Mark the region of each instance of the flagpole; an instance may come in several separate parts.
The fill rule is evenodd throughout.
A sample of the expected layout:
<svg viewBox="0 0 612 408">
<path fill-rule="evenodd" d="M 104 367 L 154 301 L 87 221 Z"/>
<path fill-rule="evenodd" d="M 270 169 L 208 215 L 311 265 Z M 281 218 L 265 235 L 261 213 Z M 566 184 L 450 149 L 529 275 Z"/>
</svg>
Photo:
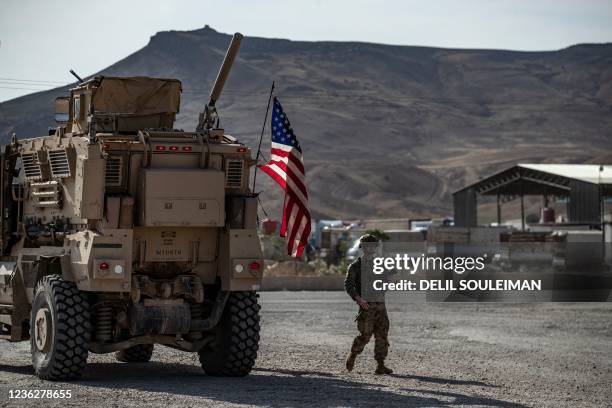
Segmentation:
<svg viewBox="0 0 612 408">
<path fill-rule="evenodd" d="M 261 145 L 269 111 L 271 100 L 274 90 L 275 84 L 274 80 L 272 83 L 268 101 L 265 115 L 260 136 L 257 152 L 256 159 L 256 166 L 254 172 L 252 192 L 255 193 L 256 178 L 258 167 L 258 160 L 260 156 Z"/>
</svg>

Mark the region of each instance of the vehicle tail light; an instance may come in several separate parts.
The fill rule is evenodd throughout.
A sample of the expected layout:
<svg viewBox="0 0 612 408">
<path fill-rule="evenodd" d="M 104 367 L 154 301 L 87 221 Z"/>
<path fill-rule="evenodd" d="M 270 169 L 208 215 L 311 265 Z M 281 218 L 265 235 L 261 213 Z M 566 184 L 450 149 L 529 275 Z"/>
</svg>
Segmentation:
<svg viewBox="0 0 612 408">
<path fill-rule="evenodd" d="M 102 270 L 108 270 L 110 266 L 109 265 L 107 262 L 103 262 L 99 264 L 99 269 Z"/>
<path fill-rule="evenodd" d="M 182 149 L 179 146 L 175 145 L 166 146 L 162 145 L 156 145 L 155 148 L 156 151 L 171 151 L 176 152 L 181 150 L 184 152 L 190 152 L 194 149 L 193 148 L 192 146 L 183 146 Z"/>
<path fill-rule="evenodd" d="M 261 266 L 259 262 L 255 261 L 249 264 L 249 269 L 252 270 L 259 270 Z"/>
<path fill-rule="evenodd" d="M 239 147 L 238 149 L 237 147 L 237 152 L 242 153 L 247 152 L 248 149 L 245 147 Z"/>
</svg>

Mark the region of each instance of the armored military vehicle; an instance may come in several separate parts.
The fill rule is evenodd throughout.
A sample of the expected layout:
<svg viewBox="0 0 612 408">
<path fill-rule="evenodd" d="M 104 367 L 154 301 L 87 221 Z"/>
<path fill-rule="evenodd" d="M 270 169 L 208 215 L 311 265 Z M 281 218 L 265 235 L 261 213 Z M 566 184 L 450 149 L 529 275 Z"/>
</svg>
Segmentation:
<svg viewBox="0 0 612 408">
<path fill-rule="evenodd" d="M 248 187 L 249 167 L 255 164 L 250 149 L 220 128 L 215 106 L 239 48 L 242 36 L 237 32 L 233 38 L 195 132 L 172 129 L 180 104 L 181 84 L 178 80 L 141 77 L 124 78 L 99 76 L 77 85 L 67 98 L 57 100 L 59 125 L 52 135 L 13 141 L 1 151 L 0 198 L 0 244 L 2 255 L 0 266 L 0 337 L 13 342 L 30 340 L 34 372 L 43 379 L 62 380 L 79 377 L 85 367 L 89 353 L 116 353 L 118 361 L 145 362 L 151 358 L 154 343 L 198 354 L 203 368 L 209 375 L 242 376 L 249 373 L 257 356 L 259 336 L 259 309 L 257 294 L 264 266 L 257 229 L 257 198 Z"/>
</svg>

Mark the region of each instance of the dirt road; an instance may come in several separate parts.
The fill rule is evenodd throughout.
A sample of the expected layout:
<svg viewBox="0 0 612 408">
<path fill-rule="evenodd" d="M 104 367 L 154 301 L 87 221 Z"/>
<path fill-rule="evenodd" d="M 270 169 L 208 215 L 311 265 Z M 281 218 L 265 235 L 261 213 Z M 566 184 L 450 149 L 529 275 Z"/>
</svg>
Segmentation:
<svg viewBox="0 0 612 408">
<path fill-rule="evenodd" d="M 355 332 L 353 320 L 355 309 L 344 293 L 336 292 L 270 292 L 261 294 L 262 314 L 262 343 L 256 368 L 249 378 L 208 378 L 202 371 L 195 356 L 157 345 L 152 362 L 145 364 L 117 363 L 112 355 L 90 355 L 88 367 L 81 381 L 65 383 L 43 382 L 32 375 L 28 343 L 0 343 L 0 407 L 18 405 L 108 407 L 179 406 L 372 406 L 380 407 L 469 406 L 610 406 L 612 397 L 612 304 L 405 304 L 389 298 L 391 327 L 389 364 L 396 372 L 391 376 L 375 376 L 371 344 L 358 360 L 354 373 L 345 373 L 343 362 Z M 9 399 L 9 390 L 35 390 L 50 389 L 71 390 L 72 399 L 38 401 Z"/>
</svg>

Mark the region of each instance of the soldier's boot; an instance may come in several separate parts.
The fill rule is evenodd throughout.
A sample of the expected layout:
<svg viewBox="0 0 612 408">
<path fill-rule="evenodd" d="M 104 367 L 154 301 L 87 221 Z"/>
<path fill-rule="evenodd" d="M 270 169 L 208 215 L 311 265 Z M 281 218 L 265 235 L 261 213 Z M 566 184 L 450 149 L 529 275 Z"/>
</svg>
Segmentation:
<svg viewBox="0 0 612 408">
<path fill-rule="evenodd" d="M 347 358 L 346 363 L 346 368 L 349 372 L 353 370 L 356 358 L 358 354 L 353 352 L 350 352 Z"/>
<path fill-rule="evenodd" d="M 375 374 L 379 375 L 388 374 L 392 374 L 393 372 L 393 370 L 385 366 L 384 361 L 385 360 L 381 360 L 379 361 L 378 362 L 377 367 L 375 371 Z"/>
</svg>

